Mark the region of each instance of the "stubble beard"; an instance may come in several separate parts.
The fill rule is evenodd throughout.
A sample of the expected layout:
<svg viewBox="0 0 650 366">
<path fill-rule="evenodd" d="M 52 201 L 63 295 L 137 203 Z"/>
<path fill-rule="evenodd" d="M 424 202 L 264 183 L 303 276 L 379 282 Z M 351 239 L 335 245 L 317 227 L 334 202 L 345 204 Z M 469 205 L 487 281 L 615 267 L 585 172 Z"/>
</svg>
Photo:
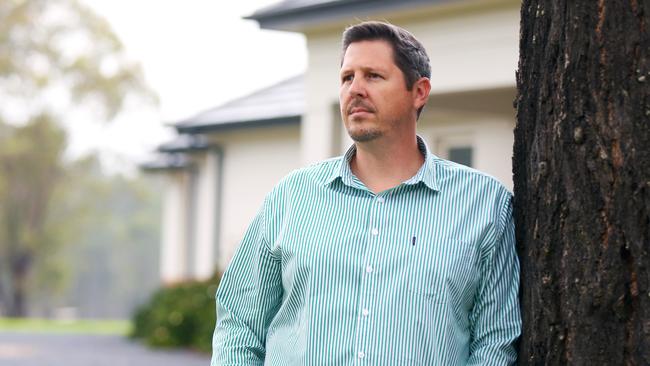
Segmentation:
<svg viewBox="0 0 650 366">
<path fill-rule="evenodd" d="M 353 141 L 358 142 L 366 142 L 374 140 L 382 136 L 384 134 L 378 126 L 371 125 L 365 127 L 362 125 L 364 121 L 353 118 L 348 117 L 345 125 L 348 134 Z"/>
<path fill-rule="evenodd" d="M 360 107 L 371 113 L 376 113 L 376 109 L 367 101 L 360 99 L 353 99 L 344 112 L 348 116 L 343 116 L 348 134 L 353 141 L 358 142 L 366 142 L 374 140 L 382 136 L 383 132 L 376 126 L 363 127 L 364 118 L 360 118 L 358 119 L 350 116 L 351 111 L 356 107 Z"/>
<path fill-rule="evenodd" d="M 348 130 L 348 134 L 353 141 L 358 142 L 368 142 L 376 139 L 382 136 L 384 134 L 380 130 L 376 129 L 358 129 L 350 128 Z"/>
<path fill-rule="evenodd" d="M 357 142 L 366 142 L 378 139 L 384 135 L 383 131 L 377 125 L 371 124 L 368 126 L 363 126 L 364 122 L 364 119 L 360 118 L 359 119 L 349 116 L 346 119 L 345 127 L 352 141 Z"/>
</svg>

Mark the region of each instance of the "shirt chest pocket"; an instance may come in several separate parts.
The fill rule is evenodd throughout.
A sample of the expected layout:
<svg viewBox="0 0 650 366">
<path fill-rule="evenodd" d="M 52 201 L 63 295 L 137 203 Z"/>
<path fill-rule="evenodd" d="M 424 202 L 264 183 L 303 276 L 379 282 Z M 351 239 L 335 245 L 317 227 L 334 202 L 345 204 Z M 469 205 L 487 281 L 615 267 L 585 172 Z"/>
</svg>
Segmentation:
<svg viewBox="0 0 650 366">
<path fill-rule="evenodd" d="M 409 282 L 407 287 L 410 292 L 426 297 L 435 302 L 461 301 L 475 286 L 478 270 L 477 249 L 471 244 L 460 240 L 450 239 L 419 239 L 412 240 L 409 256 Z"/>
</svg>

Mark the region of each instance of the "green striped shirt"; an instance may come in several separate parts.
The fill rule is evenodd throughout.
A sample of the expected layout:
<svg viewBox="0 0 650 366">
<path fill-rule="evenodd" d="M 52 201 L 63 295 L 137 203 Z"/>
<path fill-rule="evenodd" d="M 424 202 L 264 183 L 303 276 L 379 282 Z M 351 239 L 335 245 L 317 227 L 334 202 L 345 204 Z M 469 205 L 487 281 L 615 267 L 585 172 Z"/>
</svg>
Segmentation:
<svg viewBox="0 0 650 366">
<path fill-rule="evenodd" d="M 412 178 L 389 190 L 374 195 L 351 171 L 348 163 L 355 152 L 354 145 L 345 156 L 328 160 L 290 173 L 270 192 L 246 233 L 222 279 L 217 295 L 217 323 L 214 335 L 212 365 L 506 365 L 515 363 L 516 352 L 513 344 L 521 332 L 518 300 L 519 268 L 514 246 L 511 194 L 493 178 L 470 168 L 441 159 L 429 153 L 423 140 L 418 137 L 419 147 L 425 157 L 425 163 Z"/>
</svg>

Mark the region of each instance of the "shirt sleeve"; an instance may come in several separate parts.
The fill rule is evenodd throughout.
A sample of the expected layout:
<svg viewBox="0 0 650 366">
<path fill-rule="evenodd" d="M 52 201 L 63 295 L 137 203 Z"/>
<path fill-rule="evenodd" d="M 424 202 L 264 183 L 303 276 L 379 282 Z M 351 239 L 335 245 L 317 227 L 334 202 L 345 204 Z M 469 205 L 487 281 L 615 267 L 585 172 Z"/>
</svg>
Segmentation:
<svg viewBox="0 0 650 366">
<path fill-rule="evenodd" d="M 506 199 L 502 205 L 499 221 L 503 223 L 501 232 L 497 237 L 491 251 L 481 269 L 482 278 L 480 282 L 479 291 L 475 304 L 470 315 L 470 322 L 472 329 L 470 348 L 470 355 L 468 365 L 476 366 L 495 365 L 515 365 L 517 354 L 515 343 L 521 333 L 521 318 L 518 298 L 519 282 L 519 264 L 515 248 L 514 221 L 512 215 L 512 197 L 509 192 Z"/>
<path fill-rule="evenodd" d="M 217 320 L 213 340 L 213 350 L 211 366 L 242 365 L 262 365 L 264 361 L 267 330 L 279 307 L 283 294 L 280 261 L 272 255 L 265 233 L 264 205 L 248 228 L 232 260 L 223 276 L 216 296 L 217 312 Z"/>
</svg>

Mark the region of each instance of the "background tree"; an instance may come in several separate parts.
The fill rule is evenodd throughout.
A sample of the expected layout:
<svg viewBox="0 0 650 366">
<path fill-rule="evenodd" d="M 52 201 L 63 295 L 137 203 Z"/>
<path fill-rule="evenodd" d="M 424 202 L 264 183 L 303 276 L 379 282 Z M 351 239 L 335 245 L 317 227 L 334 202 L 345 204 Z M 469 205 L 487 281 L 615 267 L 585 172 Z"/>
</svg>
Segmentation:
<svg viewBox="0 0 650 366">
<path fill-rule="evenodd" d="M 0 199 L 0 259 L 3 263 L 0 267 L 3 293 L 2 299 L 10 314 L 24 315 L 28 275 L 37 252 L 40 248 L 44 250 L 55 247 L 56 236 L 51 236 L 47 229 L 48 202 L 63 172 L 63 167 L 60 162 L 65 146 L 65 135 L 51 120 L 48 116 L 39 116 L 26 125 L 18 128 L 3 126 L 3 133 L 0 139 Z"/>
<path fill-rule="evenodd" d="M 650 159 L 650 3 L 645 0 L 553 1 L 523 0 L 521 14 L 521 31 L 514 161 L 515 214 L 522 271 L 521 295 L 524 323 L 520 352 L 520 364 L 528 365 L 650 365 Z"/>
<path fill-rule="evenodd" d="M 65 119 L 81 110 L 93 118 L 107 120 L 119 112 L 126 100 L 133 96 L 149 101 L 154 100 L 146 88 L 137 65 L 126 60 L 120 43 L 105 22 L 75 0 L 13 0 L 0 2 L 0 310 L 11 316 L 25 315 L 27 307 L 25 302 L 29 279 L 36 263 L 45 265 L 49 261 L 36 259 L 52 255 L 61 240 L 55 227 L 51 226 L 51 202 L 56 191 L 65 188 L 61 183 L 66 174 L 65 149 L 65 134 L 61 126 Z M 44 277 L 54 279 L 58 276 Z"/>
<path fill-rule="evenodd" d="M 65 203 L 58 206 L 60 211 L 73 212 L 71 216 L 79 218 L 72 225 L 75 229 L 75 235 L 69 239 L 69 244 L 60 251 L 61 261 L 67 266 L 68 287 L 50 296 L 50 301 L 38 301 L 39 304 L 65 306 L 74 306 L 80 318 L 129 318 L 135 308 L 145 302 L 160 284 L 159 269 L 159 254 L 161 211 L 161 199 L 162 181 L 157 176 L 149 175 L 130 177 L 119 175 L 108 175 L 103 172 L 97 159 L 90 158 L 77 163 L 69 175 L 75 177 L 76 191 L 66 190 L 66 197 L 62 197 Z M 70 224 L 61 222 L 59 227 L 70 227 Z M 83 215 L 76 214 L 82 208 Z M 45 293 L 47 289 L 43 288 L 39 293 Z"/>
</svg>

